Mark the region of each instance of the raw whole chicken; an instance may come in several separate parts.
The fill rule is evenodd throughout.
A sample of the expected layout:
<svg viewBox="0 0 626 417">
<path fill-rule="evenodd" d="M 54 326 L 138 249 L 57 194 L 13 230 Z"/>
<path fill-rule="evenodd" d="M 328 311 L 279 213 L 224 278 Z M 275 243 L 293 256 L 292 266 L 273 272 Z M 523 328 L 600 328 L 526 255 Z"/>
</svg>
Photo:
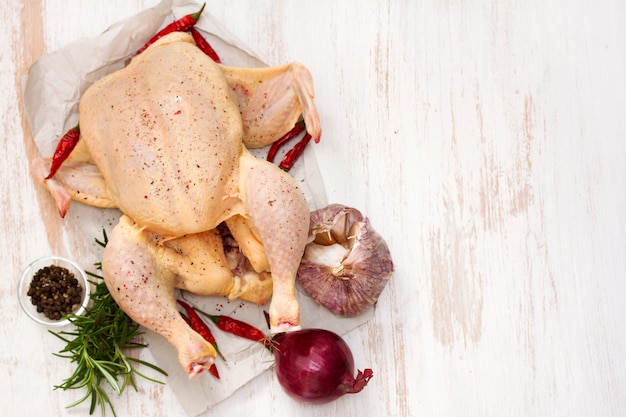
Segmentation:
<svg viewBox="0 0 626 417">
<path fill-rule="evenodd" d="M 109 290 L 122 309 L 136 322 L 162 335 L 177 348 L 180 363 L 190 376 L 195 376 L 213 364 L 216 353 L 212 346 L 186 324 L 179 313 L 175 301 L 175 288 L 205 295 L 220 295 L 263 304 L 271 298 L 269 313 L 272 333 L 299 329 L 299 309 L 295 294 L 295 278 L 307 239 L 309 224 L 309 210 L 304 196 L 291 176 L 267 161 L 255 158 L 247 149 L 268 145 L 289 131 L 302 116 L 309 132 L 316 142 L 321 132 L 317 113 L 313 103 L 313 84 L 308 70 L 296 63 L 280 67 L 262 68 L 231 68 L 216 64 L 197 48 L 188 34 L 174 33 L 162 38 L 132 60 L 127 67 L 102 78 L 84 93 L 79 104 L 81 140 L 70 157 L 52 179 L 44 179 L 50 167 L 50 158 L 40 158 L 33 163 L 34 175 L 46 185 L 55 199 L 59 212 L 64 215 L 73 200 L 100 207 L 117 207 L 124 213 L 112 232 L 102 260 L 103 276 Z M 217 227 L 224 222 L 249 262 L 249 270 L 231 269 Z"/>
</svg>

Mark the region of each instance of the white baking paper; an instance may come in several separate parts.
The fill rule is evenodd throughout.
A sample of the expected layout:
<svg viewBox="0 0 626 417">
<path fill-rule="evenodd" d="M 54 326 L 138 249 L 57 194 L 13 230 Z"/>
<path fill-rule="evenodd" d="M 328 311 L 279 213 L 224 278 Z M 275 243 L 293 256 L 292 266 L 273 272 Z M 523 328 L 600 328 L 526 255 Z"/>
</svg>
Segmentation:
<svg viewBox="0 0 626 417">
<path fill-rule="evenodd" d="M 101 77 L 123 67 L 131 56 L 156 32 L 171 21 L 198 10 L 202 3 L 188 0 L 165 0 L 156 6 L 128 19 L 115 23 L 99 36 L 74 42 L 58 51 L 43 56 L 35 62 L 23 80 L 23 99 L 25 112 L 36 144 L 41 155 L 49 156 L 53 153 L 59 138 L 78 122 L 78 102 L 86 88 Z M 189 416 L 196 416 L 228 397 L 239 388 L 273 365 L 273 358 L 267 349 L 258 344 L 222 332 L 209 322 L 221 351 L 227 361 L 218 358 L 217 365 L 220 375 L 220 381 L 206 372 L 192 381 L 179 365 L 175 349 L 158 334 L 145 329 L 145 338 L 158 365 L 168 372 L 167 384 L 173 391 Z M 231 66 L 265 66 L 263 62 L 211 16 L 210 10 L 205 9 L 196 26 L 205 36 L 220 56 L 223 64 Z M 269 308 L 235 300 L 231 301 L 220 297 L 201 297 L 189 294 L 178 294 L 209 313 L 228 315 L 267 330 L 264 312 Z M 371 310 L 356 318 L 339 318 L 313 301 L 299 287 L 297 296 L 300 303 L 302 325 L 306 328 L 315 327 L 328 329 L 343 334 L 368 320 L 372 314 Z M 314 154 L 309 146 L 302 159 L 296 163 L 291 171 L 305 193 L 311 210 L 323 207 L 327 204 L 323 185 Z M 117 210 L 99 209 L 74 202 L 67 216 L 79 225 L 88 241 L 101 236 L 103 228 L 110 233 L 121 213 Z M 253 151 L 260 157 L 265 157 L 267 149 Z"/>
</svg>

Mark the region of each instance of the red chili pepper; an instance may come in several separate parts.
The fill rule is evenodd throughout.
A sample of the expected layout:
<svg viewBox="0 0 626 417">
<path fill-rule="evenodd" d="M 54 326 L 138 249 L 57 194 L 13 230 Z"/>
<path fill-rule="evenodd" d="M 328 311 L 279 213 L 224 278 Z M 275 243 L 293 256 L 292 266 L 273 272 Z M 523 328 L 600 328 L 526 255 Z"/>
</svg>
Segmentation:
<svg viewBox="0 0 626 417">
<path fill-rule="evenodd" d="M 209 372 L 213 375 L 218 379 L 220 379 L 219 373 L 215 364 L 214 362 L 209 368 Z M 185 315 L 181 313 L 182 318 L 184 319 L 189 326 L 193 328 L 193 325 L 191 319 Z M 209 340 L 205 338 L 205 340 L 206 340 L 210 342 Z"/>
<path fill-rule="evenodd" d="M 303 153 L 307 145 L 311 139 L 311 135 L 307 132 L 304 137 L 289 151 L 287 153 L 279 165 L 279 167 L 286 171 L 289 171 L 297 160 Z"/>
<path fill-rule="evenodd" d="M 156 34 L 142 47 L 137 51 L 137 55 L 146 49 L 152 44 L 162 37 L 173 32 L 185 32 L 192 28 L 195 25 L 203 11 L 206 4 L 205 2 L 198 12 L 197 12 L 183 16 L 183 17 L 169 24 L 162 29 Z"/>
<path fill-rule="evenodd" d="M 202 35 L 198 30 L 193 27 L 189 30 L 195 42 L 197 47 L 217 63 L 222 63 L 218 55 L 210 44 Z"/>
<path fill-rule="evenodd" d="M 50 171 L 48 175 L 45 179 L 48 180 L 54 176 L 62 164 L 69 156 L 78 142 L 80 137 L 80 131 L 78 123 L 77 125 L 64 134 L 58 142 L 52 158 L 52 163 Z"/>
<path fill-rule="evenodd" d="M 192 306 L 182 300 L 176 300 L 185 310 L 189 317 L 188 318 L 190 322 L 190 327 L 199 334 L 214 347 L 216 351 L 222 359 L 226 360 L 219 350 L 215 339 L 206 323 L 202 319 L 196 312 Z"/>
<path fill-rule="evenodd" d="M 305 128 L 304 121 L 299 121 L 293 128 L 282 137 L 273 143 L 270 148 L 267 155 L 266 161 L 273 162 L 277 152 L 282 146 L 290 140 L 295 137 L 302 132 Z"/>
<path fill-rule="evenodd" d="M 196 310 L 213 321 L 217 325 L 219 329 L 237 336 L 245 338 L 252 341 L 259 342 L 269 349 L 271 346 L 271 340 L 266 334 L 257 328 L 249 324 L 225 315 L 211 315 L 196 308 Z"/>
</svg>

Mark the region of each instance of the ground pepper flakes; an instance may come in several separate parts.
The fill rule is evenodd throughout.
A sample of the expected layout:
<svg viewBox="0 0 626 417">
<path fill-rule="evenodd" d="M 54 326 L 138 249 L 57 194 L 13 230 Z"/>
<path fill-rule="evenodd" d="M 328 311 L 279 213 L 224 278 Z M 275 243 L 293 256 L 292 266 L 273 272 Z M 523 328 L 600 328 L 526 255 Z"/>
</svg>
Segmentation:
<svg viewBox="0 0 626 417">
<path fill-rule="evenodd" d="M 60 320 L 64 315 L 76 310 L 80 307 L 82 300 L 82 286 L 72 273 L 66 268 L 54 265 L 50 265 L 42 268 L 35 274 L 29 286 L 27 294 L 31 299 L 32 304 L 36 307 L 38 313 L 43 313 L 49 320 Z"/>
</svg>

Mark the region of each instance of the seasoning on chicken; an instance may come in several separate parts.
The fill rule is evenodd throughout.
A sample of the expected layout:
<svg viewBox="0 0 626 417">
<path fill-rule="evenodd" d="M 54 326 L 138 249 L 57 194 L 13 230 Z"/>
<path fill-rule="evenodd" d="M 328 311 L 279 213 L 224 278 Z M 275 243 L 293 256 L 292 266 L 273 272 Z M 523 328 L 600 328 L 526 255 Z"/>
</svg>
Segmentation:
<svg viewBox="0 0 626 417">
<path fill-rule="evenodd" d="M 99 80 L 84 93 L 79 106 L 81 140 L 68 159 L 53 178 L 44 180 L 50 168 L 50 158 L 39 158 L 33 165 L 34 173 L 50 190 L 62 215 L 68 210 L 71 199 L 99 207 L 118 207 L 124 214 L 112 232 L 102 260 L 103 275 L 108 288 L 120 306 L 133 320 L 163 335 L 177 348 L 181 365 L 192 376 L 210 367 L 215 357 L 215 349 L 187 325 L 178 312 L 173 292 L 178 288 L 205 295 L 213 294 L 242 299 L 262 304 L 272 297 L 269 310 L 271 331 L 275 333 L 300 329 L 299 309 L 295 294 L 295 278 L 306 242 L 309 224 L 309 210 L 304 196 L 292 177 L 276 166 L 251 154 L 248 148 L 265 146 L 280 138 L 302 117 L 311 136 L 317 141 L 320 136 L 320 126 L 313 100 L 313 86 L 309 72 L 299 64 L 268 68 L 230 68 L 215 63 L 195 46 L 189 33 L 173 33 L 160 39 L 132 60 L 128 66 Z M 255 269 L 239 275 L 229 268 L 217 227 L 223 222 L 227 224 L 242 251 Z"/>
</svg>

